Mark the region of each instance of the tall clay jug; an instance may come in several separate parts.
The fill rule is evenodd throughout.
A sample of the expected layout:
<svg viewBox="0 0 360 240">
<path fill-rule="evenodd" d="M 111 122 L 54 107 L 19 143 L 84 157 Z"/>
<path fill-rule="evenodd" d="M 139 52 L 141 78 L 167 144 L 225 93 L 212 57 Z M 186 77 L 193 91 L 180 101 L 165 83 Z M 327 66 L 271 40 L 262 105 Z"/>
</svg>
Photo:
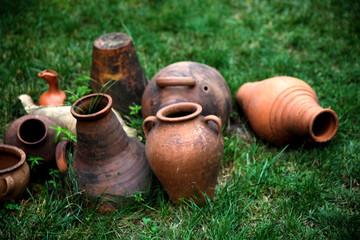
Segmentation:
<svg viewBox="0 0 360 240">
<path fill-rule="evenodd" d="M 151 170 L 146 159 L 144 145 L 141 143 L 128 137 L 122 128 L 119 121 L 111 109 L 112 103 L 112 98 L 106 94 L 90 94 L 76 101 L 70 113 L 77 119 L 76 129 L 77 133 L 77 142 L 73 164 L 75 173 L 80 189 L 84 190 L 90 202 L 97 202 L 99 196 L 103 197 L 100 201 L 102 202 L 99 209 L 100 212 L 106 212 L 119 207 L 123 202 L 122 197 L 129 196 L 138 191 L 145 191 L 149 186 L 151 178 Z"/>
<path fill-rule="evenodd" d="M 29 183 L 30 177 L 30 170 L 28 165 L 26 161 L 26 156 L 24 152 L 20 149 L 14 146 L 0 144 L 0 201 L 5 201 L 11 199 L 16 199 L 20 198 L 25 191 Z"/>
<path fill-rule="evenodd" d="M 195 62 L 177 62 L 166 67 L 157 73 L 151 80 L 147 86 L 142 97 L 142 114 L 145 119 L 148 116 L 155 115 L 159 109 L 174 103 L 183 102 L 194 102 L 200 104 L 203 109 L 203 115 L 215 115 L 220 117 L 223 125 L 227 123 L 231 110 L 231 94 L 228 86 L 225 80 L 217 70 L 209 66 Z"/>
<path fill-rule="evenodd" d="M 141 103 L 141 97 L 147 83 L 146 77 L 142 69 L 137 56 L 131 37 L 124 33 L 108 33 L 97 38 L 94 43 L 93 50 L 91 76 L 91 87 L 95 92 L 99 92 L 103 86 L 111 80 L 115 81 L 115 84 L 106 92 L 113 98 L 113 108 L 122 113 L 128 114 L 130 111 L 128 107 L 135 104 L 140 105 Z M 104 86 L 107 87 L 112 84 Z"/>
<path fill-rule="evenodd" d="M 153 171 L 165 189 L 172 201 L 179 202 L 181 198 L 187 199 L 191 198 L 205 202 L 204 193 L 211 199 L 213 196 L 221 164 L 224 147 L 221 131 L 221 122 L 219 118 L 213 115 L 209 115 L 204 117 L 200 115 L 202 108 L 199 104 L 186 102 L 169 105 L 159 110 L 155 116 L 150 116 L 145 119 L 143 123 L 143 129 L 147 140 L 145 146 L 146 155 Z"/>
<path fill-rule="evenodd" d="M 39 105 L 42 106 L 62 106 L 64 101 L 66 100 L 66 96 L 64 92 L 59 89 L 58 82 L 58 75 L 56 71 L 50 70 L 44 70 L 38 74 L 38 76 L 46 80 L 49 86 L 49 89 L 40 96 L 39 101 Z"/>
<path fill-rule="evenodd" d="M 251 126 L 257 135 L 261 136 L 264 139 L 275 144 L 280 145 L 298 141 L 302 139 L 308 139 L 318 143 L 329 141 L 336 133 L 338 126 L 338 118 L 334 111 L 330 109 L 325 109 L 320 106 L 317 96 L 311 87 L 303 81 L 292 77 L 282 76 L 272 78 L 257 82 L 247 83 L 241 86 L 236 95 L 237 102 L 249 120 Z"/>
</svg>

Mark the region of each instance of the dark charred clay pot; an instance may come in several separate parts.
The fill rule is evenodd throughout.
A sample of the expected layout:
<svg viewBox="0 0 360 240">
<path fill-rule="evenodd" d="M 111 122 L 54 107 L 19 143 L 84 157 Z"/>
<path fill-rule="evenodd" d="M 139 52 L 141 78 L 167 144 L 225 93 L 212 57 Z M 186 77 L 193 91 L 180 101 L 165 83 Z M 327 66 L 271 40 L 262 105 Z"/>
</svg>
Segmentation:
<svg viewBox="0 0 360 240">
<path fill-rule="evenodd" d="M 226 82 L 219 72 L 215 69 L 206 65 L 194 62 L 177 62 L 166 67 L 157 73 L 151 80 L 146 88 L 142 97 L 142 114 L 145 119 L 148 116 L 155 115 L 159 109 L 174 103 L 183 102 L 194 102 L 200 104 L 203 109 L 202 115 L 215 115 L 220 117 L 223 125 L 227 123 L 231 110 L 231 94 L 228 86 Z"/>
<path fill-rule="evenodd" d="M 91 87 L 95 92 L 99 92 L 102 87 L 107 83 L 113 79 L 116 83 L 106 92 L 113 98 L 113 107 L 122 113 L 129 114 L 129 106 L 134 104 L 141 105 L 141 97 L 147 83 L 147 80 L 139 62 L 132 40 L 127 34 L 121 33 L 110 33 L 101 36 L 95 40 L 93 50 L 91 76 Z M 112 84 L 109 84 L 104 87 L 110 86 Z"/>
<path fill-rule="evenodd" d="M 202 108 L 199 104 L 183 102 L 167 106 L 159 110 L 155 116 L 150 116 L 145 119 L 143 123 L 143 129 L 147 140 L 145 146 L 146 155 L 153 171 L 165 189 L 172 201 L 179 202 L 181 198 L 199 200 L 204 203 L 205 199 L 202 193 L 206 194 L 209 198 L 213 197 L 222 160 L 223 150 L 223 140 L 221 132 L 221 122 L 219 118 L 213 115 L 209 115 L 204 117 L 200 115 Z"/>
<path fill-rule="evenodd" d="M 44 115 L 30 114 L 31 115 L 26 115 L 19 118 L 12 123 L 7 130 L 4 141 L 7 144 L 15 146 L 21 148 L 25 152 L 27 156 L 37 157 L 41 157 L 46 165 L 50 165 L 55 164 L 55 151 L 56 147 L 55 138 L 57 131 L 48 127 L 55 126 L 59 126 L 56 121 Z"/>
<path fill-rule="evenodd" d="M 26 161 L 26 156 L 24 152 L 20 149 L 14 146 L 0 144 L 0 200 L 5 201 L 11 199 L 16 199 L 20 198 L 25 191 L 29 183 L 30 177 L 30 170 L 28 165 Z"/>
<path fill-rule="evenodd" d="M 77 142 L 73 164 L 75 173 L 80 189 L 84 190 L 91 203 L 96 202 L 102 196 L 99 212 L 105 212 L 110 211 L 122 205 L 121 197 L 129 196 L 138 191 L 145 191 L 149 186 L 151 178 L 151 170 L 146 159 L 144 145 L 141 143 L 128 137 L 121 126 L 119 121 L 111 109 L 112 103 L 112 98 L 106 94 L 91 94 L 79 99 L 74 105 L 70 112 L 77 120 L 76 128 L 77 136 Z M 87 113 L 91 105 L 94 105 L 93 112 Z"/>
</svg>

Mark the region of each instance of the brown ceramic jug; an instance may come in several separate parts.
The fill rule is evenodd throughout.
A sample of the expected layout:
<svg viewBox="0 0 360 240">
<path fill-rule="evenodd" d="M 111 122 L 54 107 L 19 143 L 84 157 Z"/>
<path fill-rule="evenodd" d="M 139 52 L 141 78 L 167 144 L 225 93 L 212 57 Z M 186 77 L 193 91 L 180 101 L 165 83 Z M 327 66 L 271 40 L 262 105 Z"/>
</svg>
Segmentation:
<svg viewBox="0 0 360 240">
<path fill-rule="evenodd" d="M 153 171 L 165 189 L 172 201 L 179 202 L 181 198 L 187 199 L 191 198 L 205 202 L 204 193 L 211 199 L 213 196 L 221 164 L 224 147 L 221 131 L 221 120 L 212 114 L 204 117 L 200 115 L 202 108 L 199 104 L 185 102 L 169 105 L 159 110 L 155 116 L 150 116 L 145 119 L 143 123 L 143 130 L 147 139 L 145 146 L 146 155 Z"/>
<path fill-rule="evenodd" d="M 46 116 L 42 115 L 35 114 L 31 114 L 20 117 L 16 120 L 9 126 L 5 135 L 4 143 L 15 146 L 21 148 L 25 152 L 27 156 L 37 157 L 41 157 L 44 161 L 45 164 L 55 164 L 55 151 L 56 147 L 55 138 L 57 131 L 48 127 L 53 126 L 58 126 L 57 122 Z"/>
<path fill-rule="evenodd" d="M 93 50 L 91 76 L 91 87 L 95 92 L 99 92 L 103 86 L 111 80 L 115 81 L 115 83 L 106 93 L 112 97 L 113 101 L 113 107 L 121 113 L 129 114 L 129 106 L 136 104 L 141 105 L 141 97 L 147 83 L 147 80 L 139 62 L 131 37 L 124 33 L 108 33 L 97 38 L 94 43 Z M 105 88 L 111 85 L 109 83 Z"/>
<path fill-rule="evenodd" d="M 130 196 L 138 191 L 146 191 L 150 185 L 151 179 L 151 170 L 146 159 L 144 145 L 136 140 L 128 137 L 122 128 L 119 121 L 111 109 L 112 103 L 112 98 L 106 94 L 90 94 L 76 101 L 70 113 L 77 119 L 76 129 L 77 133 L 77 142 L 73 164 L 75 173 L 80 189 L 84 190 L 91 204 L 96 201 L 100 200 L 101 204 L 99 209 L 100 213 L 110 211 L 121 206 L 123 197 Z M 99 195 L 104 198 L 99 200 Z"/>
<path fill-rule="evenodd" d="M 195 62 L 177 62 L 166 67 L 157 73 L 151 80 L 146 88 L 142 97 L 142 114 L 145 119 L 148 116 L 155 115 L 159 109 L 171 104 L 181 102 L 194 102 L 200 104 L 203 109 L 202 115 L 215 115 L 221 118 L 222 124 L 223 126 L 227 123 L 231 110 L 231 96 L 229 88 L 225 80 L 217 70 L 209 66 Z"/>
<path fill-rule="evenodd" d="M 30 170 L 28 165 L 26 161 L 26 156 L 24 152 L 20 149 L 14 146 L 0 144 L 0 200 L 4 201 L 11 199 L 16 199 L 20 198 L 25 191 L 29 183 L 30 177 Z"/>
<path fill-rule="evenodd" d="M 63 101 L 67 100 L 66 99 L 66 96 L 64 92 L 59 89 L 58 82 L 58 73 L 52 70 L 44 70 L 38 74 L 38 76 L 46 80 L 49 86 L 49 90 L 45 92 L 40 96 L 39 101 L 39 105 L 44 106 L 59 106 L 63 105 Z"/>
<path fill-rule="evenodd" d="M 272 78 L 257 82 L 247 83 L 241 86 L 236 95 L 236 99 L 239 105 L 249 120 L 251 126 L 257 135 L 268 141 L 278 145 L 286 144 L 306 139 L 319 143 L 329 141 L 336 133 L 338 126 L 338 118 L 334 111 L 330 109 L 325 109 L 320 106 L 317 96 L 311 87 L 303 81 L 292 77 L 282 76 Z"/>
</svg>

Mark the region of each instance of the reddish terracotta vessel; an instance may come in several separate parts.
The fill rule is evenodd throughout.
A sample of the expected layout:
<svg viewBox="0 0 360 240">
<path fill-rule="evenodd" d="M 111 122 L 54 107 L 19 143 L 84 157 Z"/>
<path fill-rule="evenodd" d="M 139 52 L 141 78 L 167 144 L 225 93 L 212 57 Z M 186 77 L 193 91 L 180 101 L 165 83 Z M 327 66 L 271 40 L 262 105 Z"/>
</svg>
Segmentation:
<svg viewBox="0 0 360 240">
<path fill-rule="evenodd" d="M 334 111 L 330 109 L 325 109 L 320 106 L 317 96 L 311 87 L 303 81 L 294 77 L 280 76 L 253 83 L 246 83 L 240 87 L 236 95 L 236 100 L 249 120 L 250 124 L 257 135 L 268 141 L 278 145 L 281 145 L 306 139 L 320 143 L 328 141 L 335 135 L 338 127 L 338 118 Z"/>
<path fill-rule="evenodd" d="M 27 156 L 38 157 L 43 158 L 45 164 L 55 164 L 55 151 L 56 147 L 55 138 L 57 131 L 48 127 L 53 126 L 59 126 L 57 122 L 46 116 L 34 114 L 29 114 L 31 115 L 26 115 L 19 118 L 12 123 L 7 130 L 4 141 L 7 144 L 15 146 L 21 148 L 25 152 Z"/>
<path fill-rule="evenodd" d="M 20 198 L 25 191 L 29 183 L 30 177 L 30 170 L 28 165 L 26 161 L 26 156 L 24 152 L 20 149 L 14 146 L 0 144 L 0 200 L 5 201 L 11 199 L 16 199 Z"/>
<path fill-rule="evenodd" d="M 45 92 L 40 96 L 39 101 L 39 105 L 44 106 L 59 106 L 63 105 L 63 101 L 67 100 L 66 99 L 66 96 L 64 92 L 59 89 L 58 82 L 58 73 L 52 70 L 44 70 L 38 74 L 38 76 L 46 80 L 49 86 L 49 90 Z"/>
<path fill-rule="evenodd" d="M 183 102 L 194 102 L 200 104 L 203 109 L 202 115 L 215 115 L 220 117 L 223 125 L 227 123 L 231 110 L 231 94 L 228 86 L 225 80 L 217 70 L 206 65 L 194 62 L 177 62 L 166 67 L 157 73 L 151 80 L 146 88 L 142 97 L 142 114 L 145 119 L 148 116 L 155 115 L 159 109 L 174 103 Z"/>
<path fill-rule="evenodd" d="M 57 144 L 56 149 L 55 156 L 56 154 L 56 164 L 58 168 L 61 173 L 66 174 L 68 171 L 67 154 L 73 152 L 74 145 L 72 141 L 68 140 L 63 140 Z"/>
<path fill-rule="evenodd" d="M 181 198 L 199 200 L 204 203 L 205 199 L 202 193 L 206 194 L 209 198 L 213 197 L 221 164 L 224 147 L 221 131 L 221 120 L 212 114 L 204 117 L 200 115 L 202 108 L 199 104 L 183 102 L 167 106 L 159 110 L 155 116 L 150 116 L 145 119 L 143 123 L 143 130 L 147 139 L 145 146 L 146 155 L 153 171 L 165 189 L 172 201 L 179 202 Z"/>
<path fill-rule="evenodd" d="M 74 105 L 70 112 L 77 120 L 76 128 L 77 134 L 77 142 L 73 164 L 80 190 L 84 190 L 91 204 L 100 200 L 100 205 L 99 212 L 107 212 L 119 207 L 124 203 L 123 198 L 131 195 L 138 191 L 146 191 L 150 185 L 152 173 L 147 161 L 143 144 L 127 136 L 115 114 L 111 109 L 112 103 L 112 98 L 106 94 L 91 94 L 79 99 Z M 91 113 L 83 113 L 81 110 L 89 109 L 89 106 L 93 105 L 95 98 L 98 102 Z M 99 195 L 103 197 L 99 200 Z"/>
<path fill-rule="evenodd" d="M 110 33 L 101 36 L 95 40 L 93 50 L 91 76 L 91 88 L 98 93 L 105 84 L 112 80 L 117 81 L 106 93 L 112 97 L 113 101 L 113 107 L 122 113 L 129 114 L 129 106 L 136 104 L 141 105 L 141 97 L 147 83 L 147 80 L 139 62 L 131 37 L 123 33 Z M 105 88 L 111 86 L 110 82 Z"/>
</svg>

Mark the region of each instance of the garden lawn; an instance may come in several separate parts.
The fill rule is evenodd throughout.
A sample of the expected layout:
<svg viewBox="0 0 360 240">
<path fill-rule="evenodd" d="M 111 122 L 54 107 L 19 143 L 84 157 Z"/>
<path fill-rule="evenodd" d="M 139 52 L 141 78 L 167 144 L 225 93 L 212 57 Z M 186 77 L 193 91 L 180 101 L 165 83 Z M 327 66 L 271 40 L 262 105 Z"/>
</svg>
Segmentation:
<svg viewBox="0 0 360 240">
<path fill-rule="evenodd" d="M 16 96 L 25 93 L 31 95 L 36 101 L 47 88 L 45 81 L 36 74 L 48 68 L 57 71 L 60 77 L 60 87 L 68 92 L 69 104 L 88 93 L 93 41 L 98 37 L 109 32 L 124 32 L 132 37 L 139 60 L 149 81 L 161 68 L 178 61 L 195 61 L 214 67 L 223 75 L 229 85 L 233 98 L 233 111 L 229 125 L 224 127 L 225 152 L 215 198 L 202 207 L 192 203 L 177 205 L 172 203 L 158 184 L 148 195 L 139 195 L 127 206 L 111 213 L 100 215 L 93 209 L 85 209 L 82 192 L 77 189 L 75 179 L 67 178 L 52 169 L 45 180 L 31 183 L 22 200 L 0 204 L 0 239 L 60 238 L 65 239 L 161 239 L 360 239 L 360 74 L 360 2 L 349 0 L 297 1 L 283 0 L 261 1 L 257 0 L 187 1 L 136 0 L 128 1 L 6 0 L 1 2 L 0 20 L 0 134 L 2 138 L 11 122 L 25 113 Z M 322 106 L 333 109 L 339 117 L 339 129 L 334 138 L 326 144 L 275 147 L 255 136 L 244 116 L 239 114 L 234 99 L 235 93 L 242 84 L 282 75 L 292 76 L 304 80 L 315 90 Z"/>
</svg>

